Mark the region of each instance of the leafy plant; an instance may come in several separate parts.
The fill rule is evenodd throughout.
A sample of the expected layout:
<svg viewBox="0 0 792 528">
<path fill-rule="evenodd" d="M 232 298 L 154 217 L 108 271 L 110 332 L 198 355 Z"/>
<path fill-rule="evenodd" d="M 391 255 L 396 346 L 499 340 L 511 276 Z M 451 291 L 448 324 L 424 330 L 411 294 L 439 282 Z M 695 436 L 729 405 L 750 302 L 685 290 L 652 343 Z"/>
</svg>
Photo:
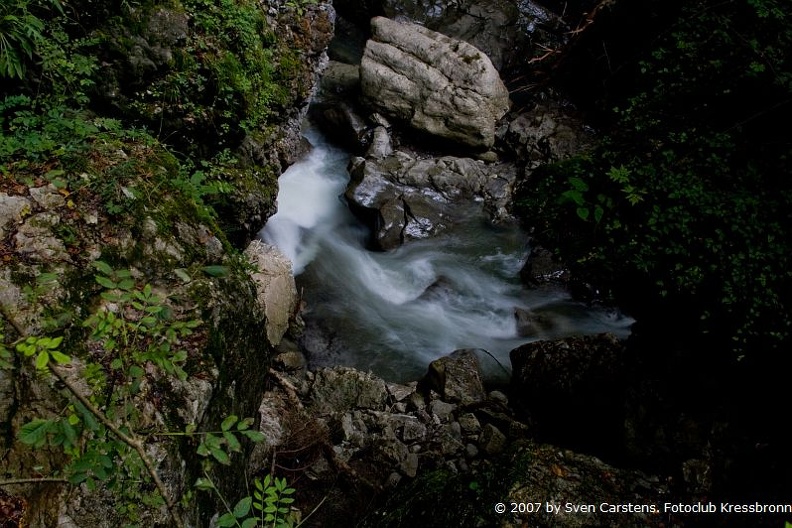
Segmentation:
<svg viewBox="0 0 792 528">
<path fill-rule="evenodd" d="M 218 494 L 226 506 L 227 512 L 217 519 L 216 524 L 219 528 L 293 528 L 300 525 L 296 515 L 290 506 L 294 501 L 292 495 L 297 491 L 293 488 L 289 487 L 285 478 L 274 478 L 270 475 L 266 475 L 263 481 L 255 478 L 253 494 L 239 500 L 232 509 L 219 492 L 210 478 L 199 479 L 196 485 L 199 489 L 210 490 Z"/>
<path fill-rule="evenodd" d="M 36 9 L 47 11 L 50 6 L 63 13 L 62 5 L 59 0 L 10 0 L 0 4 L 0 77 L 23 78 L 26 70 L 25 59 L 31 60 L 37 47 L 43 41 L 44 21 L 35 14 Z"/>
<path fill-rule="evenodd" d="M 787 119 L 792 88 L 792 64 L 781 48 L 792 44 L 792 18 L 773 0 L 713 4 L 688 2 L 636 62 L 637 75 L 630 93 L 613 106 L 611 130 L 590 154 L 538 170 L 521 192 L 518 209 L 542 240 L 605 290 L 610 286 L 633 309 L 650 310 L 661 302 L 704 336 L 723 336 L 734 358 L 776 349 L 792 336 L 789 259 L 792 252 L 789 216 L 792 194 L 788 179 L 777 175 L 789 173 L 792 147 L 788 137 L 773 134 Z M 651 8 L 670 18 L 675 11 L 664 2 L 654 2 Z"/>
</svg>

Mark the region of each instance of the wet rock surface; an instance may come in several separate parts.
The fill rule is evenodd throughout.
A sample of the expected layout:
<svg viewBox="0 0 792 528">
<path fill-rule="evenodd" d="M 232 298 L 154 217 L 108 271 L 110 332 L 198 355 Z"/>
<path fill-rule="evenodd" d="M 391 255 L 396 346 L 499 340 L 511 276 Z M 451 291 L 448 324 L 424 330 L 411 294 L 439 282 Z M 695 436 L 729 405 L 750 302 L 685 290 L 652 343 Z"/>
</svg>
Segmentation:
<svg viewBox="0 0 792 528">
<path fill-rule="evenodd" d="M 386 157 L 354 158 L 350 166 L 351 180 L 345 195 L 353 211 L 373 229 L 375 245 L 380 249 L 392 249 L 409 240 L 424 239 L 440 233 L 453 223 L 460 204 L 482 200 L 484 209 L 494 223 L 512 220 L 509 212 L 512 185 L 517 175 L 513 165 L 502 163 L 489 164 L 470 158 L 445 157 L 422 159 L 404 151 L 397 151 Z"/>
</svg>

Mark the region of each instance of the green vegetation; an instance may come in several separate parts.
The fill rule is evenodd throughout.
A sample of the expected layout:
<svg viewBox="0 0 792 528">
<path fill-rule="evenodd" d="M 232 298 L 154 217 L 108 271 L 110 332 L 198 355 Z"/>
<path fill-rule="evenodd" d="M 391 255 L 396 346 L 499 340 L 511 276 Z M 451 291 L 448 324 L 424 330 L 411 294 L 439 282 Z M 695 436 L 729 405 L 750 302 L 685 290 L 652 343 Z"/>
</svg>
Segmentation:
<svg viewBox="0 0 792 528">
<path fill-rule="evenodd" d="M 0 366 L 15 385 L 40 387 L 53 401 L 29 409 L 24 401 L 3 426 L 9 448 L 46 466 L 3 482 L 50 482 L 113 495 L 117 518 L 131 525 L 150 525 L 152 512 L 167 507 L 173 525 L 183 525 L 181 514 L 210 515 L 221 502 L 244 494 L 246 471 L 221 471 L 244 463 L 249 444 L 262 438 L 250 419 L 238 419 L 254 411 L 264 388 L 269 352 L 243 257 L 228 241 L 245 242 L 274 204 L 278 166 L 269 166 L 278 124 L 308 95 L 310 75 L 299 42 L 270 28 L 266 7 L 253 0 L 14 0 L 0 3 L 0 192 L 29 204 L 0 246 L 0 278 L 21 290 L 20 308 L 4 306 L 0 323 Z M 294 492 L 282 479 L 262 480 L 247 500 L 251 521 L 234 516 L 246 526 L 292 526 L 296 521 L 289 505 Z M 209 377 L 217 390 L 201 424 L 185 424 L 176 401 L 164 401 L 178 388 Z M 31 227 L 55 248 L 55 257 L 31 257 L 16 250 L 15 229 L 28 226 L 37 215 L 49 220 Z M 159 475 L 172 470 L 190 477 L 215 478 L 219 484 L 210 493 L 165 487 Z M 280 11 L 294 23 L 309 2 L 299 1 Z M 45 206 L 34 198 L 33 187 L 57 203 Z M 186 469 L 168 468 L 168 462 L 186 460 Z M 162 467 L 156 466 L 151 449 L 156 444 Z"/>
<path fill-rule="evenodd" d="M 611 110 L 608 137 L 590 154 L 539 170 L 523 188 L 518 210 L 546 244 L 555 248 L 592 282 L 609 289 L 635 313 L 655 317 L 663 308 L 700 335 L 724 338 L 737 359 L 749 352 L 762 355 L 781 348 L 792 330 L 790 255 L 792 251 L 792 186 L 788 177 L 792 170 L 792 143 L 786 127 L 792 101 L 792 66 L 788 51 L 792 45 L 792 16 L 775 0 L 735 0 L 726 2 L 652 3 L 650 19 L 670 20 L 626 68 L 634 67 L 635 83 L 621 90 L 625 97 L 604 100 Z"/>
<path fill-rule="evenodd" d="M 282 478 L 273 478 L 267 474 L 263 481 L 259 479 L 254 479 L 254 489 L 253 494 L 239 500 L 232 509 L 221 496 L 228 512 L 217 519 L 217 526 L 221 528 L 229 528 L 233 527 L 244 528 L 266 527 L 275 528 L 291 528 L 300 525 L 297 516 L 290 506 L 294 501 L 292 496 L 297 490 L 288 486 L 286 479 Z M 211 479 L 200 479 L 196 486 L 200 489 L 211 490 L 219 493 Z"/>
<path fill-rule="evenodd" d="M 189 355 L 199 353 L 201 320 L 186 314 L 176 314 L 167 298 L 155 293 L 150 283 L 141 286 L 128 270 L 114 270 L 104 261 L 95 261 L 95 281 L 101 288 L 100 303 L 83 324 L 90 334 L 87 357 L 77 358 L 62 352 L 63 337 L 23 336 L 8 345 L 0 333 L 0 368 L 15 369 L 14 352 L 31 361 L 39 376 L 53 375 L 61 384 L 68 403 L 59 415 L 51 418 L 34 418 L 19 428 L 19 441 L 38 449 L 49 446 L 62 450 L 68 461 L 46 480 L 86 486 L 91 491 L 101 486 L 117 498 L 116 512 L 129 523 L 140 523 L 140 504 L 153 507 L 166 504 L 174 526 L 184 526 L 176 497 L 164 486 L 145 446 L 148 438 L 198 438 L 196 454 L 202 457 L 203 478 L 197 479 L 196 489 L 214 492 L 227 504 L 209 476 L 214 463 L 232 465 L 231 454 L 242 452 L 242 438 L 255 442 L 264 440 L 263 434 L 251 428 L 253 420 L 230 415 L 223 420 L 218 431 L 198 431 L 195 424 L 187 424 L 183 432 L 162 430 L 151 422 L 152 417 L 141 412 L 141 402 L 149 398 L 157 385 L 172 377 L 183 381 L 188 378 L 184 368 Z M 267 475 L 263 481 L 255 478 L 253 495 L 244 498 L 218 520 L 218 526 L 265 527 L 291 527 L 296 525 L 296 518 L 290 507 L 295 492 L 284 480 Z M 76 363 L 81 373 L 74 377 L 61 367 Z M 4 311 L 2 316 L 21 334 L 20 328 L 11 314 Z M 24 362 L 18 366 L 23 372 L 28 368 Z M 148 481 L 155 483 L 154 489 L 144 485 Z M 79 386 L 88 386 L 88 394 Z"/>
</svg>

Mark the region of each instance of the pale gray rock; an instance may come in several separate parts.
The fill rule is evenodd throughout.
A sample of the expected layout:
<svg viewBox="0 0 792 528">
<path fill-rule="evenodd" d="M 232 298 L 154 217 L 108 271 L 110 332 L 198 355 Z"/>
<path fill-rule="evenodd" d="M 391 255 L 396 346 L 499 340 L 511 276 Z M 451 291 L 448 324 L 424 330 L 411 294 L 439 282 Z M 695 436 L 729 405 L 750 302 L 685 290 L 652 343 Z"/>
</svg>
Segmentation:
<svg viewBox="0 0 792 528">
<path fill-rule="evenodd" d="M 60 217 L 52 212 L 43 212 L 32 215 L 20 226 L 13 238 L 15 248 L 18 253 L 34 261 L 40 262 L 59 261 L 70 262 L 71 259 L 62 240 L 53 235 L 52 228 L 60 223 Z"/>
<path fill-rule="evenodd" d="M 53 184 L 46 185 L 48 186 L 29 188 L 29 194 L 38 205 L 45 209 L 51 209 L 63 206 L 65 203 L 65 198 L 61 195 Z"/>
<path fill-rule="evenodd" d="M 488 57 L 470 44 L 410 23 L 400 23 L 381 17 L 372 19 L 372 38 L 367 43 L 361 63 L 361 88 L 365 101 L 375 109 L 409 124 L 414 128 L 445 139 L 485 150 L 493 145 L 495 137 L 495 124 L 508 110 L 510 105 L 508 92 Z"/>
<path fill-rule="evenodd" d="M 259 304 L 266 316 L 266 325 L 268 341 L 274 346 L 278 345 L 289 326 L 289 322 L 295 313 L 297 304 L 297 292 L 292 271 L 291 262 L 275 247 L 264 243 L 258 240 L 253 240 L 244 252 L 256 270 L 250 274 L 252 279 L 256 285 Z"/>
<path fill-rule="evenodd" d="M 393 149 L 390 136 L 386 128 L 382 126 L 377 126 L 372 133 L 371 143 L 366 153 L 366 158 L 381 159 L 389 156 L 393 153 Z"/>
<path fill-rule="evenodd" d="M 31 203 L 27 198 L 20 196 L 14 196 L 4 193 L 0 193 L 0 239 L 5 238 L 8 229 L 14 225 L 22 222 L 24 216 L 30 212 L 31 208 Z"/>
</svg>

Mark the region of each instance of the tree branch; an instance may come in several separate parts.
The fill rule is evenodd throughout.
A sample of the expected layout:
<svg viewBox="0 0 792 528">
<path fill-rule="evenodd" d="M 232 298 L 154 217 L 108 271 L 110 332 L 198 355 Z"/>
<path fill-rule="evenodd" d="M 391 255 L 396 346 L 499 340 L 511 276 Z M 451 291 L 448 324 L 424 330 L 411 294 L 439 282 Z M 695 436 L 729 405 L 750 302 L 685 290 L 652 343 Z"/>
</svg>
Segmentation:
<svg viewBox="0 0 792 528">
<path fill-rule="evenodd" d="M 177 528 L 185 528 L 185 524 L 177 508 L 174 500 L 157 473 L 155 465 L 145 450 L 144 443 L 133 433 L 127 434 L 122 431 L 113 423 L 69 380 L 61 369 L 53 364 L 48 364 L 49 370 L 89 412 L 95 416 L 111 433 L 138 453 L 149 475 L 152 479 L 158 491 L 165 501 L 169 514 Z M 8 311 L 5 306 L 0 305 L 0 313 L 12 326 L 22 339 L 26 336 L 22 327 Z M 42 482 L 68 482 L 61 479 L 40 479 L 36 480 L 26 479 L 12 479 L 12 481 L 1 481 L 7 484 L 14 483 L 29 483 L 33 481 Z"/>
<path fill-rule="evenodd" d="M 142 460 L 147 471 L 165 502 L 170 515 L 177 527 L 182 528 L 186 526 L 177 510 L 175 502 L 157 473 L 153 462 L 145 451 L 143 442 L 134 434 L 127 435 L 114 424 L 73 384 L 69 381 L 59 367 L 49 364 L 49 369 L 53 374 L 80 402 L 87 409 L 120 440 L 135 450 Z"/>
</svg>

